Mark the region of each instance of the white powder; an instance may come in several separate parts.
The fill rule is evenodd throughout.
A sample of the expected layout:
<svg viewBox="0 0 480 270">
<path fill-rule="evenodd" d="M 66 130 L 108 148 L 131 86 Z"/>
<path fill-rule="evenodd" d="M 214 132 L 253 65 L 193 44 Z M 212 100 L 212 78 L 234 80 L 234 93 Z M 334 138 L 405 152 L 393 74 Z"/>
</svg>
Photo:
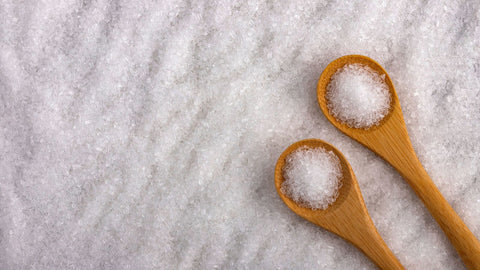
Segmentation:
<svg viewBox="0 0 480 270">
<path fill-rule="evenodd" d="M 339 158 L 331 151 L 327 151 L 322 148 L 309 148 L 304 146 L 289 154 L 286 159 L 286 162 L 283 168 L 283 173 L 285 180 L 282 184 L 281 191 L 301 206 L 316 209 L 325 209 L 335 201 L 339 194 L 339 189 L 341 186 L 341 179 L 342 173 Z"/>
<path fill-rule="evenodd" d="M 280 200 L 273 182 L 274 165 L 285 147 L 302 138 L 320 138 L 331 143 L 346 155 L 357 177 L 368 211 L 387 244 L 407 269 L 463 269 L 462 262 L 437 224 L 398 173 L 369 150 L 342 134 L 324 118 L 317 104 L 315 88 L 320 73 L 331 58 L 354 53 L 368 55 L 382 64 L 394 78 L 409 133 L 416 150 L 433 180 L 476 235 L 480 236 L 480 31 L 480 1 L 449 1 L 190 1 L 174 0 L 152 1 L 100 0 L 31 1 L 3 0 L 0 4 L 0 269 L 28 269 L 376 269 L 372 262 L 352 245 L 300 218 Z"/>
<path fill-rule="evenodd" d="M 351 64 L 341 68 L 333 75 L 331 80 L 327 87 L 327 91 L 326 95 L 327 101 L 327 106 L 331 114 L 339 121 L 355 128 L 368 128 L 379 123 L 389 112 L 391 97 L 388 86 L 385 82 L 385 75 L 381 75 L 367 66 L 358 64 Z"/>
</svg>

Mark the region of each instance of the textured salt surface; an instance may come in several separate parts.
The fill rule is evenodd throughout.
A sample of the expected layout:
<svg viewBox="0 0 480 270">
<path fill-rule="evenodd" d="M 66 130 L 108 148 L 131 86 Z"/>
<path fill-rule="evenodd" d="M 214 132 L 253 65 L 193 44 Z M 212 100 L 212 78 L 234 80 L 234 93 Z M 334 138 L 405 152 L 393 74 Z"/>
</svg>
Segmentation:
<svg viewBox="0 0 480 270">
<path fill-rule="evenodd" d="M 355 248 L 295 215 L 281 200 L 276 192 L 273 179 L 275 162 L 287 145 L 305 138 L 319 138 L 333 144 L 347 157 L 357 177 L 367 207 L 377 228 L 389 246 L 408 269 L 462 269 L 461 261 L 437 225 L 398 173 L 373 154 L 334 128 L 321 113 L 316 100 L 316 86 L 319 75 L 330 61 L 345 54 L 363 54 L 375 59 L 389 72 L 398 93 L 409 132 L 420 159 L 439 188 L 476 235 L 480 238 L 480 20 L 480 3 L 476 1 L 311 1 L 286 3 L 246 1 L 239 3 L 188 1 L 164 1 L 143 3 L 135 1 L 11 1 L 0 1 L 0 262 L 3 269 L 230 269 L 375 269 L 372 263 Z"/>
<path fill-rule="evenodd" d="M 388 86 L 385 82 L 385 75 L 381 75 L 376 72 L 367 66 L 358 64 L 351 64 L 343 67 L 333 74 L 330 82 L 327 86 L 326 98 L 329 111 L 337 120 L 352 127 L 359 128 L 368 128 L 379 123 L 389 112 L 391 97 Z"/>
<path fill-rule="evenodd" d="M 339 158 L 333 152 L 320 148 L 309 148 L 305 146 L 294 151 L 287 156 L 285 164 L 282 171 L 285 180 L 282 184 L 281 191 L 301 206 L 316 209 L 325 209 L 335 201 L 338 196 L 338 191 L 341 186 L 341 179 L 342 173 Z"/>
</svg>

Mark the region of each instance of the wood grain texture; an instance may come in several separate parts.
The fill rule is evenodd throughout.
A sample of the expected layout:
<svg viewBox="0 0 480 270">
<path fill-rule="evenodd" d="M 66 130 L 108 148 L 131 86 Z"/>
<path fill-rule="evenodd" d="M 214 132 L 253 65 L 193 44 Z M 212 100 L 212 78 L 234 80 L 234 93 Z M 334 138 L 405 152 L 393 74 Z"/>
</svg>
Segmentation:
<svg viewBox="0 0 480 270">
<path fill-rule="evenodd" d="M 394 87 L 387 72 L 380 65 L 370 58 L 359 55 L 350 55 L 336 59 L 326 67 L 319 80 L 317 90 L 318 102 L 324 114 L 331 123 L 347 135 L 368 148 L 380 156 L 393 166 L 404 178 L 423 202 L 449 239 L 469 269 L 480 269 L 480 243 L 456 213 L 439 191 L 419 161 L 411 144 L 403 117 L 399 101 Z M 351 63 L 358 63 L 369 66 L 380 74 L 384 74 L 392 96 L 391 109 L 389 113 L 379 124 L 368 129 L 356 129 L 339 122 L 329 113 L 325 96 L 327 87 L 331 77 L 339 68 Z"/>
<path fill-rule="evenodd" d="M 349 163 L 341 152 L 326 142 L 316 139 L 307 139 L 293 144 L 284 151 L 278 160 L 275 170 L 275 185 L 279 195 L 289 208 L 300 216 L 311 222 L 332 232 L 343 238 L 356 246 L 362 251 L 381 269 L 404 269 L 403 267 L 386 245 L 376 229 L 369 215 L 363 200 L 357 181 Z M 282 169 L 285 164 L 286 157 L 293 151 L 302 146 L 307 146 L 313 148 L 321 147 L 329 151 L 333 151 L 339 158 L 341 164 L 343 176 L 338 198 L 331 206 L 324 210 L 314 210 L 300 206 L 281 192 L 281 185 L 284 180 Z"/>
</svg>

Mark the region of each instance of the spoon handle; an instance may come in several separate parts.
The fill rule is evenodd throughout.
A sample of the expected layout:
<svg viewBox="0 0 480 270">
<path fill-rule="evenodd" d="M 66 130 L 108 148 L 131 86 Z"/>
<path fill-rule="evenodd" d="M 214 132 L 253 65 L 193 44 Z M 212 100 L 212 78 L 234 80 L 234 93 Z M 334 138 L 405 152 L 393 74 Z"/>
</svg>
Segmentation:
<svg viewBox="0 0 480 270">
<path fill-rule="evenodd" d="M 378 130 L 365 135 L 357 136 L 359 141 L 383 158 L 389 163 L 401 174 L 424 204 L 440 226 L 461 257 L 468 269 L 473 269 L 480 270 L 480 243 L 475 236 L 464 223 L 442 195 L 429 176 L 418 159 L 410 141 L 407 130 L 402 117 L 400 106 L 397 99 L 396 107 L 393 111 L 390 119 Z"/>
<path fill-rule="evenodd" d="M 364 203 L 358 184 L 354 178 L 349 189 L 347 186 L 349 196 L 339 207 L 336 211 L 329 213 L 328 218 L 316 218 L 310 219 L 310 221 L 338 235 L 351 243 L 357 247 L 381 269 L 390 270 L 403 270 L 404 268 L 387 246 L 377 230 L 372 220 Z"/>
<path fill-rule="evenodd" d="M 395 256 L 387 246 L 377 231 L 375 229 L 375 232 L 368 234 L 363 235 L 363 239 L 359 240 L 362 242 L 361 248 L 357 243 L 356 246 L 359 247 L 380 269 L 389 270 L 403 270 L 405 269 Z"/>
<path fill-rule="evenodd" d="M 468 269 L 480 269 L 480 243 L 472 232 L 468 228 L 442 195 L 421 164 L 416 157 L 409 159 L 412 170 L 405 167 L 396 167 L 397 169 L 407 181 L 425 205 L 442 229 L 463 260 Z"/>
<path fill-rule="evenodd" d="M 480 270 L 480 243 L 472 232 L 468 228 L 446 200 L 440 192 L 427 173 L 418 159 L 412 146 L 405 126 L 401 117 L 399 108 L 393 118 L 397 120 L 386 124 L 392 126 L 384 133 L 379 133 L 375 135 L 382 143 L 381 145 L 367 144 L 365 145 L 371 149 L 382 157 L 388 162 L 401 174 L 424 204 L 440 226 L 461 257 L 468 269 Z"/>
<path fill-rule="evenodd" d="M 348 222 L 346 219 L 344 225 L 352 221 L 349 231 L 343 234 L 343 237 L 349 241 L 357 247 L 381 269 L 386 270 L 403 270 L 405 269 L 385 243 L 384 241 L 376 229 L 373 223 L 368 215 L 359 217 L 363 220 L 355 220 L 358 216 L 351 215 Z"/>
</svg>

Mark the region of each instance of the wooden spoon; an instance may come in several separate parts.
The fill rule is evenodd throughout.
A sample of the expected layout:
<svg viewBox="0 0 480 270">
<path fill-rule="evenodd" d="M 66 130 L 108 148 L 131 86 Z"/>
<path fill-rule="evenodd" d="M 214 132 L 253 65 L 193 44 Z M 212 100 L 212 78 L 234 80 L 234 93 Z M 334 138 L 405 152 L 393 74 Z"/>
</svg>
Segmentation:
<svg viewBox="0 0 480 270">
<path fill-rule="evenodd" d="M 394 87 L 387 72 L 380 65 L 370 58 L 359 55 L 348 55 L 335 60 L 328 65 L 320 76 L 317 88 L 318 101 L 321 109 L 329 121 L 336 127 L 348 136 L 354 139 L 380 156 L 393 166 L 404 178 L 423 202 L 449 239 L 469 269 L 480 269 L 480 243 L 441 194 L 417 158 L 410 141 L 404 121 L 399 101 Z M 389 87 L 392 99 L 390 112 L 379 124 L 368 129 L 360 129 L 352 128 L 336 120 L 330 113 L 327 107 L 326 89 L 331 77 L 337 70 L 345 65 L 355 63 L 366 65 L 385 77 L 385 81 Z"/>
<path fill-rule="evenodd" d="M 355 176 L 348 162 L 341 152 L 326 142 L 316 139 L 307 139 L 295 143 L 288 147 L 281 155 L 276 165 L 275 172 L 275 184 L 277 191 L 281 198 L 292 211 L 309 221 L 334 233 L 348 241 L 356 246 L 361 250 L 381 269 L 404 269 L 403 267 L 386 245 L 376 229 L 370 217 L 366 208 Z M 306 146 L 312 148 L 320 147 L 332 152 L 339 158 L 343 172 L 342 185 L 339 191 L 339 195 L 335 202 L 325 210 L 314 210 L 302 207 L 281 192 L 281 185 L 284 180 L 282 169 L 285 163 L 286 157 L 293 151 L 302 146 Z"/>
</svg>

